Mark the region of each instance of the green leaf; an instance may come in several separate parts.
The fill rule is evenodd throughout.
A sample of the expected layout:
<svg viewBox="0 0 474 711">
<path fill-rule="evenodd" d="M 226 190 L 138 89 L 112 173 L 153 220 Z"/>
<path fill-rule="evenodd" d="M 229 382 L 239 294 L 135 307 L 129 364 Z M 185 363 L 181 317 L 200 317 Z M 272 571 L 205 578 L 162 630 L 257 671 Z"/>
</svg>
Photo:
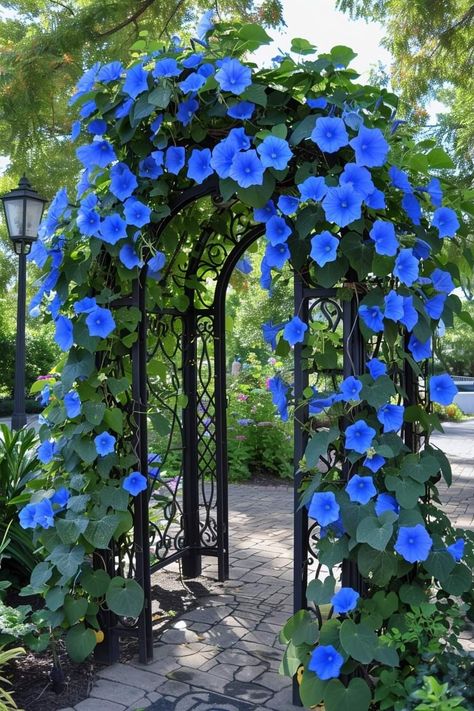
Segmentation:
<svg viewBox="0 0 474 711">
<path fill-rule="evenodd" d="M 107 378 L 107 387 L 114 397 L 130 389 L 131 382 L 128 378 L 124 377 L 119 379 L 115 378 Z"/>
<path fill-rule="evenodd" d="M 425 490 L 424 485 L 417 482 L 408 477 L 404 478 L 396 477 L 388 474 L 385 479 L 385 483 L 388 490 L 394 492 L 398 502 L 402 507 L 410 509 L 416 506 L 420 497 L 424 494 Z"/>
<path fill-rule="evenodd" d="M 120 616 L 135 618 L 138 617 L 143 607 L 144 599 L 144 595 L 143 590 L 135 580 L 131 579 L 125 579 L 121 577 L 114 577 L 111 581 L 106 593 L 106 601 L 108 606 L 111 611 Z"/>
<path fill-rule="evenodd" d="M 326 711 L 368 711 L 372 697 L 370 689 L 366 682 L 362 679 L 358 678 L 352 678 L 346 688 L 338 679 L 333 679 L 329 682 L 324 694 L 324 703 Z"/>
<path fill-rule="evenodd" d="M 401 601 L 407 604 L 414 606 L 418 606 L 423 603 L 427 602 L 426 592 L 422 588 L 415 584 L 403 584 L 399 591 L 399 596 Z"/>
<path fill-rule="evenodd" d="M 84 559 L 85 549 L 81 546 L 71 548 L 69 545 L 58 545 L 46 559 L 51 561 L 57 568 L 61 574 L 67 578 L 74 576 Z"/>
<path fill-rule="evenodd" d="M 96 637 L 94 632 L 91 628 L 87 628 L 82 624 L 78 624 L 71 628 L 66 635 L 66 649 L 71 659 L 75 662 L 81 662 L 85 660 L 94 649 L 96 645 Z"/>
<path fill-rule="evenodd" d="M 254 83 L 245 90 L 241 95 L 241 99 L 249 101 L 266 108 L 267 102 L 267 98 L 266 87 L 263 85 Z"/>
<path fill-rule="evenodd" d="M 275 187 L 275 180 L 267 171 L 264 176 L 263 183 L 261 186 L 252 186 L 248 188 L 238 188 L 236 192 L 238 197 L 243 203 L 252 207 L 257 208 L 265 206 L 266 204 L 273 194 Z"/>
<path fill-rule="evenodd" d="M 160 85 L 153 90 L 148 96 L 148 103 L 152 104 L 156 107 L 162 109 L 166 109 L 170 102 L 172 94 L 172 89 L 168 86 Z"/>
<path fill-rule="evenodd" d="M 106 407 L 105 403 L 99 402 L 93 402 L 89 401 L 84 404 L 84 414 L 88 422 L 95 426 L 99 425 L 102 421 L 105 411 Z"/>
<path fill-rule="evenodd" d="M 120 511 L 126 511 L 128 508 L 129 498 L 129 494 L 120 486 L 109 484 L 102 489 L 99 494 L 99 498 L 102 504 L 115 510 Z"/>
<path fill-rule="evenodd" d="M 320 704 L 323 699 L 328 682 L 319 679 L 316 674 L 306 669 L 305 670 L 302 679 L 299 691 L 301 701 L 304 707 L 309 708 Z"/>
<path fill-rule="evenodd" d="M 97 457 L 97 452 L 94 443 L 91 439 L 82 438 L 80 439 L 76 439 L 73 443 L 73 447 L 76 452 L 82 460 L 87 464 L 91 464 Z"/>
<path fill-rule="evenodd" d="M 238 31 L 238 38 L 246 43 L 250 52 L 263 45 L 271 44 L 272 39 L 259 24 L 248 24 L 243 24 Z"/>
<path fill-rule="evenodd" d="M 293 635 L 298 632 L 299 629 L 307 626 L 312 623 L 312 618 L 308 610 L 300 610 L 292 616 L 286 623 L 280 633 L 280 641 L 284 644 L 289 642 L 293 639 Z"/>
<path fill-rule="evenodd" d="M 54 612 L 58 610 L 63 606 L 66 593 L 66 589 L 61 587 L 53 587 L 46 593 L 45 598 L 45 603 L 48 609 Z"/>
<path fill-rule="evenodd" d="M 161 437 L 167 437 L 171 431 L 171 424 L 165 416 L 160 413 L 155 412 L 153 413 L 149 413 L 148 416 L 151 422 L 154 431 Z"/>
<path fill-rule="evenodd" d="M 347 619 L 342 622 L 340 633 L 340 641 L 345 652 L 354 659 L 364 664 L 369 663 L 374 658 L 375 652 L 378 646 L 378 638 L 371 627 L 362 622 L 357 625 L 352 619 Z"/>
<path fill-rule="evenodd" d="M 364 280 L 371 269 L 372 258 L 374 253 L 374 247 L 363 241 L 360 235 L 353 232 L 348 232 L 342 239 L 340 245 L 341 251 L 348 259 L 351 266 L 356 270 L 360 280 Z"/>
<path fill-rule="evenodd" d="M 88 526 L 84 534 L 85 539 L 96 548 L 101 549 L 107 548 L 110 541 L 119 522 L 119 518 L 117 514 L 111 514 L 103 517 L 97 521 L 90 521 Z"/>
<path fill-rule="evenodd" d="M 443 476 L 447 485 L 451 487 L 452 481 L 452 471 L 450 462 L 442 450 L 429 445 L 424 449 L 438 459 L 437 460 Z"/>
<path fill-rule="evenodd" d="M 50 565 L 46 562 L 39 562 L 34 568 L 31 573 L 30 582 L 30 587 L 37 589 L 39 593 L 44 586 L 52 576 L 53 570 Z"/>
<path fill-rule="evenodd" d="M 431 169 L 451 169 L 455 167 L 455 166 L 450 156 L 440 147 L 436 147 L 431 150 L 427 155 L 429 165 Z"/>
<path fill-rule="evenodd" d="M 318 49 L 313 45 L 306 39 L 302 38 L 292 38 L 291 44 L 290 51 L 297 54 L 302 55 L 306 55 L 315 53 Z"/>
<path fill-rule="evenodd" d="M 393 524 L 387 521 L 384 522 L 380 519 L 374 516 L 366 516 L 358 525 L 356 533 L 356 539 L 358 543 L 366 543 L 376 550 L 384 551 L 393 533 Z"/>
<path fill-rule="evenodd" d="M 331 568 L 340 563 L 347 557 L 349 552 L 348 545 L 348 541 L 346 537 L 342 537 L 336 541 L 331 541 L 327 538 L 320 540 L 318 545 L 319 549 L 319 562 L 328 567 Z"/>
<path fill-rule="evenodd" d="M 88 519 L 75 517 L 74 519 L 65 519 L 57 518 L 55 524 L 56 530 L 63 544 L 71 544 L 77 542 L 79 536 L 86 530 L 88 523 Z"/>
<path fill-rule="evenodd" d="M 424 561 L 423 565 L 425 569 L 429 574 L 438 579 L 445 578 L 452 571 L 455 566 L 455 561 L 452 555 L 446 551 L 431 551 L 426 561 Z"/>
<path fill-rule="evenodd" d="M 358 55 L 352 49 L 346 46 L 342 45 L 337 45 L 330 50 L 330 55 L 332 62 L 336 65 L 344 65 L 346 68 L 350 63 Z"/>
<path fill-rule="evenodd" d="M 123 412 L 118 408 L 111 408 L 106 410 L 104 416 L 103 421 L 106 427 L 121 435 L 123 434 Z"/>
<path fill-rule="evenodd" d="M 398 666 L 400 661 L 399 656 L 396 649 L 392 647 L 385 643 L 379 642 L 379 645 L 375 651 L 374 658 L 381 663 L 391 667 Z"/>
<path fill-rule="evenodd" d="M 366 544 L 362 544 L 358 551 L 358 555 L 357 560 L 359 569 L 362 575 L 366 577 L 372 576 L 372 582 L 380 587 L 384 587 L 397 572 L 397 562 L 393 553 L 385 551 L 377 551 L 373 549 Z"/>
<path fill-rule="evenodd" d="M 151 115 L 155 110 L 157 105 L 152 102 L 149 102 L 149 98 L 148 94 L 144 94 L 138 98 L 133 105 L 132 110 L 129 117 L 130 123 L 132 127 L 136 127 L 142 119 L 147 117 Z M 151 93 L 154 93 L 158 90 L 156 89 Z"/>
<path fill-rule="evenodd" d="M 283 656 L 279 669 L 279 673 L 286 676 L 293 677 L 296 673 L 298 669 L 306 660 L 307 653 L 306 651 L 307 647 L 305 646 L 303 651 L 301 647 L 298 647 L 291 642 L 289 642 Z"/>
<path fill-rule="evenodd" d="M 69 353 L 67 362 L 62 371 L 61 376 L 61 380 L 65 392 L 70 390 L 75 380 L 80 376 L 88 377 L 95 370 L 95 365 L 94 356 L 90 353 L 78 350 L 74 350 Z"/>
<path fill-rule="evenodd" d="M 395 388 L 393 382 L 390 377 L 386 375 L 382 375 L 376 379 L 373 383 L 368 382 L 364 384 L 360 394 L 362 400 L 365 400 L 368 404 L 377 409 L 386 404 L 395 393 Z"/>
<path fill-rule="evenodd" d="M 105 570 L 101 569 L 93 570 L 91 568 L 87 568 L 81 573 L 80 581 L 81 585 L 87 593 L 94 597 L 102 597 L 106 592 L 109 586 L 111 579 Z"/>
<path fill-rule="evenodd" d="M 75 598 L 67 594 L 64 604 L 64 608 L 66 619 L 70 626 L 78 622 L 81 618 L 85 617 L 88 606 L 88 602 L 86 598 Z"/>
<path fill-rule="evenodd" d="M 371 598 L 375 605 L 377 610 L 384 620 L 388 618 L 397 611 L 399 604 L 399 600 L 397 595 L 393 590 L 387 594 L 383 591 L 379 591 Z"/>
<path fill-rule="evenodd" d="M 297 124 L 290 137 L 289 142 L 291 146 L 295 146 L 300 144 L 302 140 L 309 138 L 314 128 L 317 117 L 313 115 L 309 115 Z"/>
<path fill-rule="evenodd" d="M 336 582 L 333 576 L 330 575 L 323 581 L 317 578 L 312 580 L 307 587 L 306 597 L 308 601 L 313 602 L 317 605 L 329 604 L 334 594 L 335 584 Z"/>
<path fill-rule="evenodd" d="M 321 456 L 326 454 L 330 445 L 339 435 L 339 428 L 333 427 L 328 430 L 321 430 L 313 434 L 306 447 L 304 455 L 308 468 L 316 468 Z"/>
<path fill-rule="evenodd" d="M 459 596 L 471 589 L 472 583 L 472 574 L 470 569 L 464 564 L 457 564 L 449 574 L 446 574 L 439 578 L 440 584 L 445 591 L 452 595 Z"/>
<path fill-rule="evenodd" d="M 343 256 L 333 262 L 327 263 L 323 268 L 315 264 L 312 266 L 317 284 L 322 286 L 325 288 L 330 288 L 336 285 L 345 275 L 349 266 L 348 260 Z"/>
</svg>

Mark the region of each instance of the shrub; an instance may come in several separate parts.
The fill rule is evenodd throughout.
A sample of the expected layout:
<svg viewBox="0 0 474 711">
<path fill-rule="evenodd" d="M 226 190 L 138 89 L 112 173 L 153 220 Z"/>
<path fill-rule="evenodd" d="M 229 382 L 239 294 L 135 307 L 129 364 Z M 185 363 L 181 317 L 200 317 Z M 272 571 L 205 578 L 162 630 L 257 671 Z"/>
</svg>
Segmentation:
<svg viewBox="0 0 474 711">
<path fill-rule="evenodd" d="M 10 682 L 2 676 L 0 676 L 0 711 L 11 711 L 17 708 L 11 693 L 4 688 L 4 684 L 10 685 Z M 13 649 L 5 650 L 0 647 L 0 669 L 6 665 L 9 662 L 25 653 L 24 649 L 19 647 Z"/>
</svg>

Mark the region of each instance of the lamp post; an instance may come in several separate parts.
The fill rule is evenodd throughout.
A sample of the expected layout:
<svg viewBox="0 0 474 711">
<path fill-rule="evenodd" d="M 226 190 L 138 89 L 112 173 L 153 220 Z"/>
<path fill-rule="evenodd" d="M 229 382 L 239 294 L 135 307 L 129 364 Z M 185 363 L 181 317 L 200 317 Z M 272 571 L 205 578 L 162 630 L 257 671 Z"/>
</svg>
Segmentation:
<svg viewBox="0 0 474 711">
<path fill-rule="evenodd" d="M 5 214 L 8 233 L 13 245 L 14 251 L 19 257 L 16 344 L 15 367 L 14 406 L 12 418 L 12 429 L 17 430 L 26 425 L 27 419 L 25 408 L 25 330 L 26 308 L 26 256 L 30 252 L 32 244 L 38 237 L 38 230 L 41 220 L 46 200 L 33 190 L 27 178 L 23 176 L 20 181 L 18 187 L 1 197 Z"/>
</svg>

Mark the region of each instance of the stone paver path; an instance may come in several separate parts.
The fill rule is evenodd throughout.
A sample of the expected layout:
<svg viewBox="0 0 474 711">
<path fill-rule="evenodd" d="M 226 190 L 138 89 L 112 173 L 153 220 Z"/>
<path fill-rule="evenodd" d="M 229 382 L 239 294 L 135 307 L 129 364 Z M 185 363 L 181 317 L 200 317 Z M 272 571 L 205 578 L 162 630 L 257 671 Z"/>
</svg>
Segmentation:
<svg viewBox="0 0 474 711">
<path fill-rule="evenodd" d="M 278 632 L 291 613 L 292 579 L 292 493 L 290 486 L 264 487 L 230 485 L 229 490 L 231 579 L 222 585 L 222 594 L 201 598 L 199 607 L 185 614 L 163 633 L 156 647 L 154 662 L 146 667 L 137 663 L 112 665 L 99 672 L 90 697 L 67 711 L 205 711 L 297 711 L 291 702 L 291 686 L 288 679 L 277 674 L 282 648 L 278 641 Z M 453 465 L 453 485 L 449 488 L 440 483 L 440 493 L 446 511 L 456 525 L 474 529 L 474 420 L 458 424 L 446 424 L 444 433 L 432 440 L 447 453 Z M 203 574 L 215 580 L 217 572 L 216 559 L 206 558 Z"/>
</svg>

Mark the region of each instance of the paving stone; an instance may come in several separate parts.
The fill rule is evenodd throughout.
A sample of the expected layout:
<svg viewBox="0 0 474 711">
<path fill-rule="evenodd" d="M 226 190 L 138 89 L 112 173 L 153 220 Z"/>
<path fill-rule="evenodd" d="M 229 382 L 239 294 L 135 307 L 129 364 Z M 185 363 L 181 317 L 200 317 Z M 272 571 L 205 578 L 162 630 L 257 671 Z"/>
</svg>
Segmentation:
<svg viewBox="0 0 474 711">
<path fill-rule="evenodd" d="M 245 683 L 253 681 L 264 672 L 267 670 L 267 666 L 262 664 L 258 664 L 253 666 L 246 666 L 240 669 L 236 672 L 235 676 L 235 680 L 241 682 Z"/>
<path fill-rule="evenodd" d="M 75 711 L 124 711 L 125 707 L 124 705 L 105 700 L 101 700 L 98 707 L 98 700 L 94 698 L 88 698 L 75 706 Z"/>
<path fill-rule="evenodd" d="M 234 698 L 241 699 L 255 703 L 260 703 L 265 702 L 273 695 L 266 688 L 254 683 L 244 683 L 237 681 L 228 682 L 224 687 L 225 694 Z"/>
<path fill-rule="evenodd" d="M 220 621 L 228 615 L 232 614 L 235 608 L 228 606 L 219 606 L 200 608 L 185 614 L 181 619 L 194 621 L 195 622 L 205 622 L 210 624 L 214 624 Z"/>
<path fill-rule="evenodd" d="M 255 682 L 275 692 L 279 692 L 283 689 L 292 688 L 292 683 L 290 679 L 281 675 L 276 672 L 266 671 L 257 679 L 255 679 Z"/>
<path fill-rule="evenodd" d="M 102 699 L 128 706 L 133 703 L 144 697 L 145 693 L 144 690 L 134 686 L 107 679 L 100 678 L 95 682 L 90 694 L 91 697 Z M 134 671 L 133 667 L 129 668 Z"/>
<path fill-rule="evenodd" d="M 187 629 L 181 629 L 169 628 L 163 632 L 162 639 L 163 642 L 177 645 L 178 644 L 197 642 L 200 640 L 200 636 L 191 630 Z"/>
<path fill-rule="evenodd" d="M 216 660 L 221 664 L 234 664 L 238 666 L 256 666 L 260 664 L 261 660 L 251 655 L 239 650 L 232 649 L 220 652 L 216 657 Z"/>
<path fill-rule="evenodd" d="M 142 711 L 142 709 L 148 708 L 152 705 L 152 701 L 145 698 L 144 698 L 138 702 L 138 705 L 134 704 L 128 707 L 127 711 Z M 100 709 L 97 710 L 100 711 Z"/>
<path fill-rule="evenodd" d="M 144 666 L 140 669 L 135 666 L 120 664 L 115 664 L 101 670 L 97 675 L 100 678 L 117 682 L 120 684 L 126 684 L 144 691 L 153 691 L 157 685 L 157 675 L 151 665 Z"/>
</svg>

